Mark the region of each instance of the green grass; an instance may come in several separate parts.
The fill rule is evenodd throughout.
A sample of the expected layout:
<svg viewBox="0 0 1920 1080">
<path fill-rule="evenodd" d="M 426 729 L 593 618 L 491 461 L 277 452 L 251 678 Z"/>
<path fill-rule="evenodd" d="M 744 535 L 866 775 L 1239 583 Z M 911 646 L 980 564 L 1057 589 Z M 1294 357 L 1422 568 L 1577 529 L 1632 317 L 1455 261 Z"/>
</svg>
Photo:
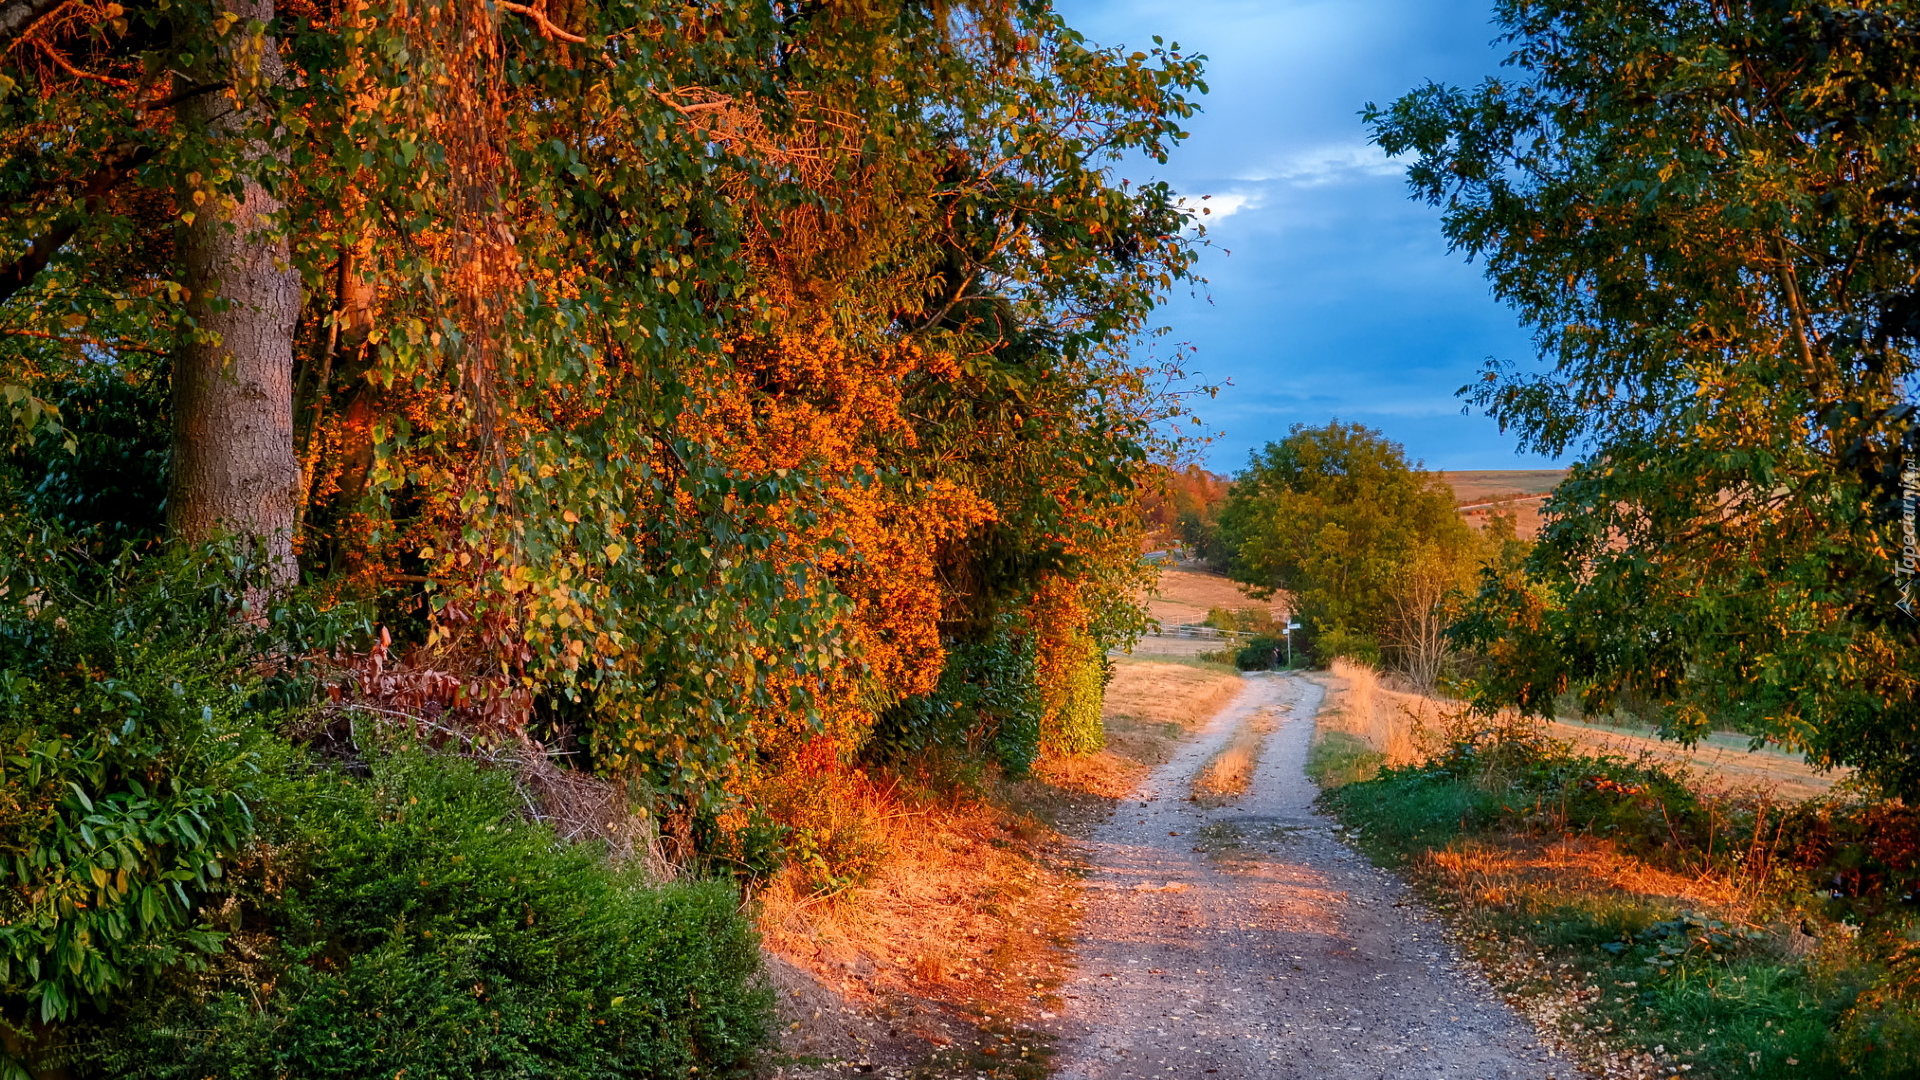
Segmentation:
<svg viewBox="0 0 1920 1080">
<path fill-rule="evenodd" d="M 1861 992 L 1883 974 L 1878 948 L 1843 925 L 1830 926 L 1819 946 L 1800 954 L 1786 946 L 1788 928 L 1802 921 L 1810 893 L 1783 889 L 1772 901 L 1770 925 L 1754 929 L 1685 908 L 1679 901 L 1633 893 L 1582 876 L 1514 872 L 1498 890 L 1462 895 L 1454 879 L 1421 858 L 1427 852 L 1498 853 L 1547 840 L 1541 823 L 1515 812 L 1515 806 L 1538 802 L 1508 781 L 1440 768 L 1384 770 L 1365 778 L 1363 753 L 1347 738 L 1323 742 L 1309 771 L 1333 778 L 1322 803 L 1357 834 L 1359 845 L 1379 863 L 1415 867 L 1415 879 L 1509 992 L 1564 995 L 1573 984 L 1596 988 L 1601 994 L 1564 1018 L 1562 1035 L 1572 1044 L 1644 1051 L 1664 1047 L 1660 1076 L 1767 1078 L 1920 1078 L 1920 1046 L 1913 1041 L 1913 1004 L 1893 1005 L 1894 1015 L 1876 1031 L 1848 1022 L 1847 1011 Z M 1918 930 L 1910 916 L 1896 915 L 1879 932 L 1883 941 L 1903 939 Z M 1515 964 L 1514 955 L 1542 958 Z"/>
<path fill-rule="evenodd" d="M 1307 775 L 1325 791 L 1353 783 L 1370 780 L 1377 776 L 1385 759 L 1384 755 L 1374 750 L 1361 738 L 1344 732 L 1325 731 L 1318 733 L 1309 750 L 1306 768 Z"/>
</svg>

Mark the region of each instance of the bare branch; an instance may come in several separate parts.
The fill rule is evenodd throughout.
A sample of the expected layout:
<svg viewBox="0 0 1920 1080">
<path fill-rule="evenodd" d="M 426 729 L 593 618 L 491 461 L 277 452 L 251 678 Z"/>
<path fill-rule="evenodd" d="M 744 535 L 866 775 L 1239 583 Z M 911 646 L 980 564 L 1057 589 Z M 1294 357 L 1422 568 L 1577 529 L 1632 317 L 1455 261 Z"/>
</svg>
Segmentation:
<svg viewBox="0 0 1920 1080">
<path fill-rule="evenodd" d="M 35 38 L 34 43 L 44 55 L 60 68 L 73 77 L 95 81 L 122 89 L 136 89 L 136 84 L 127 80 L 86 71 L 75 66 L 58 50 L 41 39 Z"/>
</svg>

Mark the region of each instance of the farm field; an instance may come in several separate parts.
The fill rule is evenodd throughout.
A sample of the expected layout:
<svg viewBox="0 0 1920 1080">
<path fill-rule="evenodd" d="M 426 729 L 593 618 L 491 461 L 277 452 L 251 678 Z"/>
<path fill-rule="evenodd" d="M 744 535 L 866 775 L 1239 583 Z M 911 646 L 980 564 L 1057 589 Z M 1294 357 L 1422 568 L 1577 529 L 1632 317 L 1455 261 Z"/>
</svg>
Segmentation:
<svg viewBox="0 0 1920 1080">
<path fill-rule="evenodd" d="M 1483 528 L 1494 511 L 1509 512 L 1515 515 L 1518 535 L 1528 538 L 1536 536 L 1542 523 L 1540 508 L 1543 497 L 1566 476 L 1566 469 L 1546 469 L 1542 470 L 1487 470 L 1443 472 L 1439 474 L 1454 489 L 1456 503 L 1470 524 Z"/>
<path fill-rule="evenodd" d="M 1661 762 L 1684 766 L 1709 787 L 1733 789 L 1759 789 L 1780 800 L 1796 801 L 1828 794 L 1840 782 L 1851 775 L 1851 770 L 1817 771 L 1800 756 L 1769 748 L 1750 749 L 1748 737 L 1735 733 L 1716 732 L 1691 748 L 1659 739 L 1650 728 L 1558 720 L 1551 725 L 1551 734 L 1594 751 L 1614 754 L 1631 759 L 1645 754 Z"/>
<path fill-rule="evenodd" d="M 1277 615 L 1285 610 L 1280 601 L 1262 601 L 1249 596 L 1242 587 L 1224 576 L 1191 563 L 1167 564 L 1162 570 L 1156 587 L 1147 599 L 1148 614 L 1164 627 L 1203 622 L 1212 608 L 1253 608 L 1271 605 Z M 1148 636 L 1133 646 L 1131 656 L 1195 657 L 1220 648 L 1220 643 L 1212 640 Z"/>
</svg>

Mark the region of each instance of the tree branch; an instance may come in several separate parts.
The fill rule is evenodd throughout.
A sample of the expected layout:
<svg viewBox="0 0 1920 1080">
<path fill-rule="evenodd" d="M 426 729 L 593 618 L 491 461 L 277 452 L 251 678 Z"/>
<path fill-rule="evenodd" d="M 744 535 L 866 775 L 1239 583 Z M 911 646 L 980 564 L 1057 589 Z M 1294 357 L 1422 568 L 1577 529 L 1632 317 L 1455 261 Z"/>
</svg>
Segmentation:
<svg viewBox="0 0 1920 1080">
<path fill-rule="evenodd" d="M 109 192 L 136 168 L 154 155 L 151 148 L 134 144 L 119 144 L 108 151 L 101 166 L 86 180 L 80 199 L 48 232 L 35 239 L 26 253 L 10 264 L 0 268 L 0 304 L 4 302 L 31 283 L 50 261 L 54 254 L 72 238 Z"/>
<path fill-rule="evenodd" d="M 546 0 L 538 0 L 532 5 L 525 5 L 504 0 L 496 0 L 501 10 L 525 16 L 534 21 L 542 36 L 576 44 L 583 44 L 587 41 L 585 37 L 568 32 L 552 22 L 545 12 Z"/>
<path fill-rule="evenodd" d="M 30 337 L 65 344 L 80 346 L 92 346 L 146 354 L 165 359 L 173 355 L 167 351 L 129 343 L 125 338 L 111 341 L 87 336 L 61 335 L 48 332 L 23 329 L 0 330 L 0 337 Z"/>
<path fill-rule="evenodd" d="M 0 53 L 10 48 L 14 41 L 29 30 L 42 19 L 64 6 L 67 0 L 10 0 L 0 6 Z"/>
<path fill-rule="evenodd" d="M 36 38 L 33 43 L 56 65 L 73 77 L 100 82 L 104 84 L 124 89 L 135 89 L 136 84 L 127 80 L 86 71 L 74 65 L 58 50 L 44 41 Z"/>
</svg>

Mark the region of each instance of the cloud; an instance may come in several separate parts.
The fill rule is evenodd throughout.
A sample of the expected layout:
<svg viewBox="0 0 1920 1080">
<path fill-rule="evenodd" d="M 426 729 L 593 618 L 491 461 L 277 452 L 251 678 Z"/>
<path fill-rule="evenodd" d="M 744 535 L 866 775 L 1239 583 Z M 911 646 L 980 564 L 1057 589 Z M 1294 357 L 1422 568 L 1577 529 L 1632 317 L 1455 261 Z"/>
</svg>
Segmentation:
<svg viewBox="0 0 1920 1080">
<path fill-rule="evenodd" d="M 1181 198 L 1181 208 L 1200 217 L 1201 224 L 1211 224 L 1246 210 L 1260 208 L 1264 200 L 1259 193 L 1239 192 L 1222 192 Z"/>
<path fill-rule="evenodd" d="M 1286 155 L 1277 165 L 1261 174 L 1242 178 L 1252 182 L 1281 182 L 1297 187 L 1314 187 L 1347 182 L 1358 179 L 1401 175 L 1405 165 L 1390 159 L 1378 145 L 1355 142 L 1325 145 Z"/>
</svg>

